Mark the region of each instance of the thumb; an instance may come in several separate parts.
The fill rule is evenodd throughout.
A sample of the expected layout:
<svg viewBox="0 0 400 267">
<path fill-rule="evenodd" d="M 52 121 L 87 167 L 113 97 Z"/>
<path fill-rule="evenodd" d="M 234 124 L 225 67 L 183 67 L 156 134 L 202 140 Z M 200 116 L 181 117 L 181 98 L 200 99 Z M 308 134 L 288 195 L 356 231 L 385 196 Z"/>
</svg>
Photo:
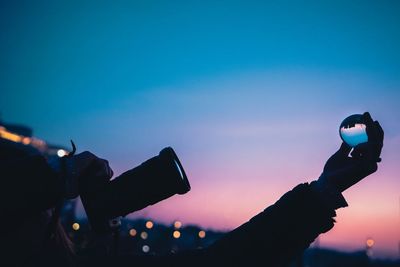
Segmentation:
<svg viewBox="0 0 400 267">
<path fill-rule="evenodd" d="M 351 149 L 353 148 L 346 143 L 344 142 L 343 141 L 338 151 L 338 153 L 340 153 L 342 155 L 348 156 L 348 154 L 350 153 Z"/>
</svg>

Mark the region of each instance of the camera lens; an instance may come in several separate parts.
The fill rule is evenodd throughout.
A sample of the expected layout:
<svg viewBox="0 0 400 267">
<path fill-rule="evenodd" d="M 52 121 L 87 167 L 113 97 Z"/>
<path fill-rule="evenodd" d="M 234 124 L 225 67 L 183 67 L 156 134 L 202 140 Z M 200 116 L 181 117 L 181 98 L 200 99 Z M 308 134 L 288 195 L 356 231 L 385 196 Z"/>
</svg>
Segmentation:
<svg viewBox="0 0 400 267">
<path fill-rule="evenodd" d="M 182 179 L 184 179 L 182 171 L 178 164 L 176 160 L 174 160 L 175 165 L 179 172 L 181 180 Z"/>
<path fill-rule="evenodd" d="M 166 147 L 158 155 L 144 162 L 140 165 L 124 173 L 112 180 L 106 182 L 101 185 L 97 184 L 93 181 L 85 186 L 88 188 L 81 193 L 81 197 L 92 228 L 96 230 L 102 231 L 106 224 L 104 221 L 120 216 L 124 216 L 130 213 L 141 209 L 177 194 L 182 194 L 187 193 L 190 189 L 190 185 L 182 165 L 172 147 Z"/>
</svg>

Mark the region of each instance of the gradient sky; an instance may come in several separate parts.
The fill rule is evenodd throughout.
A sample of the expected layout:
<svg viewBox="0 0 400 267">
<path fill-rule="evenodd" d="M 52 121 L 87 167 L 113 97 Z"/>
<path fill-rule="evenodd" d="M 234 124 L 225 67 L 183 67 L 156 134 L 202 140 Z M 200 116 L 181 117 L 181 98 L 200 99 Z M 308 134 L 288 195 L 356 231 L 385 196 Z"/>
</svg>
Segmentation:
<svg viewBox="0 0 400 267">
<path fill-rule="evenodd" d="M 319 176 L 326 160 L 340 145 L 338 129 L 341 122 L 347 115 L 368 111 L 380 121 L 385 131 L 385 144 L 379 171 L 344 193 L 351 207 L 338 211 L 337 224 L 333 230 L 321 236 L 320 244 L 348 250 L 363 249 L 367 236 L 375 239 L 375 255 L 397 257 L 400 237 L 400 107 L 400 1 L 249 1 L 138 1 L 16 1 L 1 1 L 0 6 L 0 113 L 3 121 L 24 124 L 34 127 L 34 135 L 50 142 L 67 146 L 72 137 L 80 151 L 89 150 L 108 160 L 117 174 L 135 166 L 155 155 L 165 146 L 172 146 L 182 161 L 192 186 L 192 191 L 184 196 L 176 196 L 131 216 L 144 216 L 170 223 L 176 219 L 214 229 L 233 229 L 273 203 L 284 193 L 299 183 L 312 181 Z"/>
</svg>

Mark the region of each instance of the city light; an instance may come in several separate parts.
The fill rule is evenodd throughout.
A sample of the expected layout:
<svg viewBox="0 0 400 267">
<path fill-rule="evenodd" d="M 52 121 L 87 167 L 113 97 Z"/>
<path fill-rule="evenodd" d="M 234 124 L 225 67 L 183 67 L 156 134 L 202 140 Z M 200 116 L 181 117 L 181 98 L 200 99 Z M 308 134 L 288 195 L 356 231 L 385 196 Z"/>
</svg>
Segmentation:
<svg viewBox="0 0 400 267">
<path fill-rule="evenodd" d="M 22 141 L 22 137 L 16 134 L 12 133 L 8 131 L 3 127 L 0 127 L 0 137 L 14 142 L 20 142 Z"/>
<path fill-rule="evenodd" d="M 199 238 L 205 238 L 206 234 L 206 232 L 202 230 L 201 231 L 200 230 L 198 234 Z"/>
<path fill-rule="evenodd" d="M 141 237 L 141 238 L 145 240 L 146 238 L 147 240 L 148 236 L 147 232 L 143 231 L 143 233 L 142 231 L 140 235 Z"/>
<path fill-rule="evenodd" d="M 146 226 L 147 229 L 152 229 L 154 225 L 152 221 L 147 221 L 145 226 Z"/>
<path fill-rule="evenodd" d="M 62 157 L 66 155 L 66 151 L 62 149 L 59 149 L 57 152 L 58 157 Z"/>
<path fill-rule="evenodd" d="M 133 237 L 137 235 L 137 231 L 136 230 L 132 228 L 132 229 L 129 230 L 129 235 Z"/>
<path fill-rule="evenodd" d="M 182 227 L 182 223 L 179 221 L 175 221 L 174 223 L 174 227 L 177 229 L 181 228 Z"/>
<path fill-rule="evenodd" d="M 148 245 L 144 245 L 142 248 L 142 250 L 144 253 L 148 253 L 150 251 L 150 247 Z"/>
<path fill-rule="evenodd" d="M 43 152 L 47 150 L 48 148 L 46 142 L 40 139 L 33 137 L 28 137 L 21 135 L 8 131 L 5 127 L 1 126 L 0 127 L 0 138 L 1 138 L 14 142 L 21 143 L 25 145 L 29 145 Z M 66 151 L 63 152 L 67 153 Z"/>
<path fill-rule="evenodd" d="M 22 139 L 22 143 L 25 145 L 29 145 L 31 143 L 31 139 L 29 137 L 25 137 Z"/>
<path fill-rule="evenodd" d="M 72 225 L 72 229 L 76 231 L 77 231 L 81 228 L 80 227 L 79 223 L 73 223 Z"/>
<path fill-rule="evenodd" d="M 180 238 L 181 234 L 180 231 L 175 230 L 173 233 L 173 237 L 176 239 Z"/>
</svg>

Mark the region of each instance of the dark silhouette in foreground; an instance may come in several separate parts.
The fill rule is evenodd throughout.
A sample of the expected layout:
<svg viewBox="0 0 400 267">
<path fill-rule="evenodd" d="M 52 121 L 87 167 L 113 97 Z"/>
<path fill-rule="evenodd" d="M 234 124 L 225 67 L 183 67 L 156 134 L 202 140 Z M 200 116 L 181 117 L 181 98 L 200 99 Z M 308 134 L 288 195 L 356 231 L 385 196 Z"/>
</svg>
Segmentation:
<svg viewBox="0 0 400 267">
<path fill-rule="evenodd" d="M 108 233 L 96 235 L 95 241 L 91 247 L 83 251 L 74 252 L 72 247 L 57 219 L 57 208 L 63 200 L 77 197 L 80 193 L 82 181 L 111 178 L 113 174 L 108 162 L 95 156 L 88 151 L 65 159 L 60 162 L 49 162 L 42 155 L 16 147 L 8 142 L 1 141 L 0 164 L 1 175 L 0 210 L 2 217 L 0 228 L 2 239 L 1 266 L 160 266 L 286 266 L 305 250 L 319 234 L 329 231 L 334 225 L 335 209 L 348 206 L 341 193 L 345 190 L 376 171 L 383 143 L 383 131 L 378 122 L 373 120 L 367 112 L 363 117 L 367 126 L 368 142 L 358 145 L 354 149 L 343 143 L 338 151 L 328 159 L 320 177 L 313 182 L 300 184 L 285 194 L 275 203 L 207 248 L 180 252 L 175 254 L 141 256 L 116 254 L 112 252 Z M 103 207 L 108 210 L 113 207 Z"/>
</svg>

